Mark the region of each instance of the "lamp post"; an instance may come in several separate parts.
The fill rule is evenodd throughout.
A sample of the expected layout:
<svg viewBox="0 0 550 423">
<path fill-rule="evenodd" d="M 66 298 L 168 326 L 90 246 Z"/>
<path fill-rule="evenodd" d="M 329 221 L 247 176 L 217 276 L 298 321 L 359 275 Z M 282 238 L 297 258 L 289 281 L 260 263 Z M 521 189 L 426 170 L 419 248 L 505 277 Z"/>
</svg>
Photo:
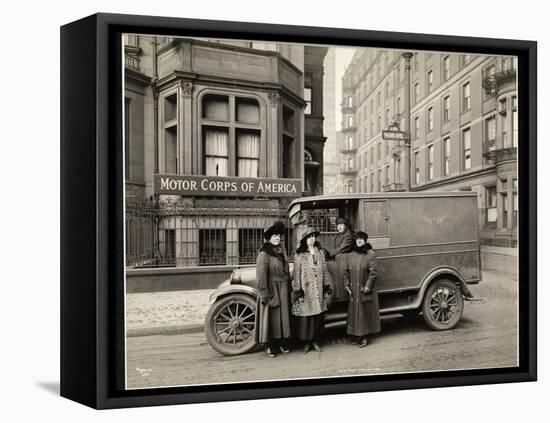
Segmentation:
<svg viewBox="0 0 550 423">
<path fill-rule="evenodd" d="M 388 126 L 387 130 L 381 132 L 384 140 L 396 142 L 396 146 L 392 148 L 392 152 L 394 167 L 394 182 L 385 187 L 385 191 L 410 191 L 411 187 L 411 159 L 410 112 L 410 60 L 413 56 L 411 52 L 407 52 L 402 55 L 405 61 L 404 107 L 403 114 L 397 114 L 394 118 L 393 122 Z M 401 183 L 401 165 L 402 160 L 404 163 L 404 172 L 403 183 Z M 404 117 L 405 123 L 403 130 L 401 132 L 400 123 L 402 117 Z"/>
<path fill-rule="evenodd" d="M 404 108 L 405 122 L 404 129 L 405 133 L 409 134 L 409 139 L 403 141 L 404 151 L 404 162 L 405 167 L 404 182 L 404 187 L 405 191 L 410 191 L 411 187 L 411 150 L 410 127 L 411 101 L 410 99 L 411 81 L 411 63 L 410 61 L 413 56 L 412 52 L 407 52 L 402 55 L 404 59 L 405 82 L 404 91 Z"/>
</svg>

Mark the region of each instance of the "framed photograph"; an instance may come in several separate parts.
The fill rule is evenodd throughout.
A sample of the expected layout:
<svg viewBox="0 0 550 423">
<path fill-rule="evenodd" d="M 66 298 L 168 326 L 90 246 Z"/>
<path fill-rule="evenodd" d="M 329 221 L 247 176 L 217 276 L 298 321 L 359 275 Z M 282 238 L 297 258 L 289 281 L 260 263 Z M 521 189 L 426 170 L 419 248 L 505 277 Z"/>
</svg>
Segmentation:
<svg viewBox="0 0 550 423">
<path fill-rule="evenodd" d="M 536 42 L 108 14 L 97 14 L 61 27 L 61 257 L 61 395 L 94 408 L 108 408 L 527 381 L 536 381 Z"/>
</svg>

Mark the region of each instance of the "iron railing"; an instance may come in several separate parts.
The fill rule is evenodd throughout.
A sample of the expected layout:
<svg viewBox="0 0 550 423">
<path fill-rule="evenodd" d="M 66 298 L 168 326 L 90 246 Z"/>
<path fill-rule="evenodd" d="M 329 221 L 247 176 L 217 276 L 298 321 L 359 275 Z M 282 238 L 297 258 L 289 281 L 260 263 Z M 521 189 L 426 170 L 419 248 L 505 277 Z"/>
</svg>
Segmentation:
<svg viewBox="0 0 550 423">
<path fill-rule="evenodd" d="M 141 201 L 127 200 L 126 205 L 125 239 L 126 245 L 126 267 L 131 268 L 217 266 L 225 266 L 255 264 L 259 249 L 264 244 L 263 231 L 277 221 L 282 221 L 287 229 L 282 241 L 290 261 L 292 261 L 296 247 L 294 232 L 286 209 L 234 207 L 196 207 L 192 203 L 175 201 Z M 320 242 L 324 245 L 330 245 L 332 236 L 336 233 L 335 221 L 337 214 L 336 208 L 329 210 L 313 210 L 304 212 L 305 223 L 320 231 Z"/>
</svg>

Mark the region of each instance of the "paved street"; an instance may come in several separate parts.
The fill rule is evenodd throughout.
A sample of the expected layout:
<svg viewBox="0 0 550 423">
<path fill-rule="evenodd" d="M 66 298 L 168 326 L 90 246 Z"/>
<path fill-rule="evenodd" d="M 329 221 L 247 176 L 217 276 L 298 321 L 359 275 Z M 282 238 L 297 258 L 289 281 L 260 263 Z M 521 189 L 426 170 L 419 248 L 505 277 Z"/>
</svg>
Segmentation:
<svg viewBox="0 0 550 423">
<path fill-rule="evenodd" d="M 510 366 L 516 365 L 517 355 L 517 341 L 516 278 L 499 271 L 484 271 L 482 284 L 471 286 L 473 293 L 483 300 L 478 302 L 466 302 L 463 318 L 453 331 L 435 332 L 428 329 L 421 316 L 412 318 L 390 317 L 383 319 L 382 333 L 372 338 L 368 347 L 364 349 L 348 344 L 340 332 L 329 332 L 322 353 L 312 352 L 305 355 L 297 348 L 289 354 L 270 359 L 261 351 L 235 357 L 223 357 L 208 345 L 203 332 L 170 335 L 136 336 L 127 338 L 128 388 L 135 388 L 248 381 L 403 372 Z"/>
</svg>

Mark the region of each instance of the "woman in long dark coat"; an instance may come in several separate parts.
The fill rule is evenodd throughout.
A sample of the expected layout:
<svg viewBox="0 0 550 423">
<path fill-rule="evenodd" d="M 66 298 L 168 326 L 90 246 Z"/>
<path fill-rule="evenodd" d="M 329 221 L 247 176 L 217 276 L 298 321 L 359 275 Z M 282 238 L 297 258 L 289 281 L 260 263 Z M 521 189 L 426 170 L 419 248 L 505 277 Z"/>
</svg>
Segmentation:
<svg viewBox="0 0 550 423">
<path fill-rule="evenodd" d="M 348 309 L 347 324 L 347 334 L 356 337 L 356 343 L 361 347 L 367 346 L 367 335 L 379 332 L 381 331 L 380 322 L 378 296 L 375 283 L 377 278 L 376 267 L 376 255 L 370 244 L 367 243 L 368 235 L 364 232 L 357 232 L 354 237 L 355 239 L 355 246 L 353 252 L 348 255 L 344 274 L 345 286 L 350 298 Z"/>
<path fill-rule="evenodd" d="M 266 352 L 269 357 L 275 357 L 277 352 L 288 353 L 289 351 L 285 341 L 291 337 L 290 320 L 290 279 L 289 264 L 285 252 L 281 245 L 281 238 L 285 230 L 283 223 L 278 222 L 265 231 L 263 235 L 266 241 L 260 250 L 257 260 L 256 272 L 258 287 L 258 296 L 256 312 L 256 324 L 255 339 L 257 343 L 264 344 L 266 348 Z"/>
<path fill-rule="evenodd" d="M 323 351 L 319 345 L 319 339 L 323 328 L 324 318 L 324 313 L 327 309 L 327 302 L 326 298 L 330 293 L 330 286 L 328 280 L 328 273 L 325 261 L 325 256 L 316 240 L 319 232 L 311 228 L 305 228 L 294 259 L 294 267 L 292 283 L 292 313 L 294 317 L 294 336 L 305 343 L 303 353 L 308 353 L 312 347 L 319 352 Z"/>
<path fill-rule="evenodd" d="M 353 235 L 348 221 L 345 218 L 339 217 L 336 220 L 336 224 L 338 233 L 334 238 L 334 243 L 333 248 L 328 250 L 329 257 L 334 260 L 327 262 L 328 269 L 332 278 L 333 284 L 333 301 L 348 301 L 348 296 L 345 287 L 343 276 L 347 260 L 347 255 L 353 250 L 354 244 Z"/>
</svg>

